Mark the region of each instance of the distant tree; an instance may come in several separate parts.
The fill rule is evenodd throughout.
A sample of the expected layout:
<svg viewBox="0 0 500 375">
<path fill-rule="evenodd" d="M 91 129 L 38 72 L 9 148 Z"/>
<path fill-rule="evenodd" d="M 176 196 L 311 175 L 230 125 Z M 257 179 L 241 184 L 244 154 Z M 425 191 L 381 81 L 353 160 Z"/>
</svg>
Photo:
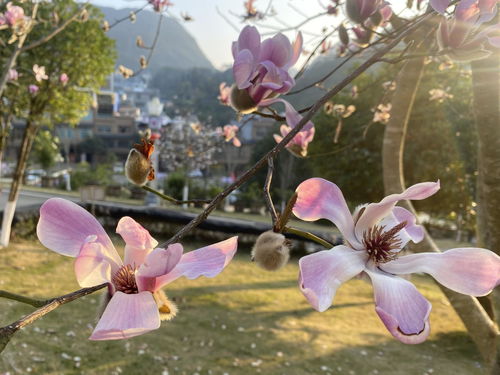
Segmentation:
<svg viewBox="0 0 500 375">
<path fill-rule="evenodd" d="M 52 135 L 50 131 L 45 130 L 38 132 L 34 142 L 32 157 L 31 159 L 35 162 L 39 163 L 44 170 L 48 170 L 56 163 L 58 158 L 60 155 L 59 138 Z"/>
<path fill-rule="evenodd" d="M 7 103 L 16 101 L 18 113 L 27 120 L 11 188 L 4 212 L 0 242 L 2 246 L 8 245 L 11 224 L 17 201 L 19 189 L 36 133 L 41 125 L 49 125 L 60 122 L 75 124 L 86 114 L 91 104 L 91 92 L 100 88 L 104 83 L 107 75 L 112 72 L 115 55 L 113 42 L 106 36 L 101 28 L 102 17 L 97 8 L 89 7 L 89 17 L 85 22 L 73 23 L 49 42 L 28 51 L 18 60 L 17 70 L 20 74 L 18 85 L 12 85 L 5 93 Z M 40 17 L 49 19 L 54 12 L 62 19 L 71 17 L 78 8 L 78 4 L 72 0 L 59 0 L 46 4 L 39 12 Z M 33 69 L 35 64 L 45 67 L 47 78 L 36 80 Z M 45 34 L 50 25 L 42 25 L 32 31 L 33 36 Z M 68 78 L 66 83 L 62 78 L 63 73 Z"/>
</svg>

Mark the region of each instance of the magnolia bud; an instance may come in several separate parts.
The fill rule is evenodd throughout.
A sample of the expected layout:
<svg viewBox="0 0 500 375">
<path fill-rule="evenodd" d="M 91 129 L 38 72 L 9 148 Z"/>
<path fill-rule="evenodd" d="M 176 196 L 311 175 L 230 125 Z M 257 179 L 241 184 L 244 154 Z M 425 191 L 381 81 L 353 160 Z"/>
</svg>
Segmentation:
<svg viewBox="0 0 500 375">
<path fill-rule="evenodd" d="M 139 61 L 141 69 L 145 69 L 148 65 L 148 62 L 145 56 L 141 56 Z"/>
<path fill-rule="evenodd" d="M 154 168 L 153 167 L 150 158 L 154 150 L 154 146 L 150 142 L 143 139 L 141 144 L 135 145 L 130 151 L 125 164 L 125 170 L 126 176 L 131 183 L 142 186 L 155 178 Z"/>
<path fill-rule="evenodd" d="M 155 292 L 154 291 L 153 296 L 158 306 L 160 318 L 163 321 L 168 321 L 174 318 L 178 311 L 177 307 L 173 302 L 168 299 L 166 295 L 162 290 L 159 290 Z"/>
<path fill-rule="evenodd" d="M 110 30 L 110 26 L 108 21 L 105 20 L 102 25 L 102 29 L 104 32 L 108 32 Z"/>
<path fill-rule="evenodd" d="M 350 40 L 347 30 L 343 24 L 340 24 L 338 30 L 339 38 L 342 44 L 347 46 L 348 45 Z"/>
<path fill-rule="evenodd" d="M 258 237 L 254 246 L 253 246 L 251 254 L 252 258 L 260 267 L 269 271 L 275 271 L 283 267 L 289 261 L 289 247 L 288 242 L 283 234 L 270 231 L 266 231 Z"/>
<path fill-rule="evenodd" d="M 244 114 L 248 114 L 253 112 L 257 110 L 257 106 L 253 100 L 245 89 L 241 90 L 234 84 L 231 89 L 230 98 L 231 106 L 238 112 Z"/>
<path fill-rule="evenodd" d="M 136 39 L 136 46 L 140 48 L 143 48 L 144 46 L 144 42 L 141 36 L 137 36 Z"/>
<path fill-rule="evenodd" d="M 135 23 L 136 19 L 136 14 L 133 10 L 131 13 L 130 11 L 129 18 L 129 19 L 131 23 Z"/>
</svg>

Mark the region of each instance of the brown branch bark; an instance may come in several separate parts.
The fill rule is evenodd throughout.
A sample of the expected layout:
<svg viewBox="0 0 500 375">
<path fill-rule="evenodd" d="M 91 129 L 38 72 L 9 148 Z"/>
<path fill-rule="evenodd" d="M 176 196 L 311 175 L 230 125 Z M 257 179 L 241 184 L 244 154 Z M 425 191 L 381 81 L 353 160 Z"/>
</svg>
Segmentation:
<svg viewBox="0 0 500 375">
<path fill-rule="evenodd" d="M 403 162 L 404 145 L 407 128 L 411 112 L 424 68 L 424 58 L 417 58 L 406 62 L 396 81 L 396 89 L 393 97 L 391 118 L 386 127 L 383 144 L 383 174 L 385 194 L 399 193 L 405 189 Z M 476 345 L 485 362 L 491 363 L 495 355 L 495 341 L 498 331 L 494 323 L 489 317 L 476 298 L 454 292 L 438 284 L 463 322 L 471 338 Z M 424 240 L 412 247 L 413 250 L 438 252 L 440 251 L 427 232 Z M 410 202 L 403 202 L 403 206 L 415 213 L 414 209 Z"/>
<path fill-rule="evenodd" d="M 62 305 L 70 302 L 104 288 L 109 284 L 106 283 L 92 287 L 84 288 L 68 294 L 47 300 L 44 305 L 30 314 L 4 327 L 0 328 L 0 353 L 3 351 L 15 333 L 26 326 Z"/>
</svg>

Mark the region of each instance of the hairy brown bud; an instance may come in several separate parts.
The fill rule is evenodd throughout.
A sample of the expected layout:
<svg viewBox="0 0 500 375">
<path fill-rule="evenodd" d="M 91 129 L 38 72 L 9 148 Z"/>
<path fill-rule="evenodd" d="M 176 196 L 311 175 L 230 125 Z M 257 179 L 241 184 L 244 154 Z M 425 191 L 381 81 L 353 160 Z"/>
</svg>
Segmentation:
<svg viewBox="0 0 500 375">
<path fill-rule="evenodd" d="M 108 32 L 110 30 L 110 26 L 109 22 L 105 20 L 102 25 L 102 29 L 104 32 Z"/>
<path fill-rule="evenodd" d="M 161 321 L 167 321 L 173 319 L 176 315 L 178 311 L 177 306 L 173 302 L 169 300 L 165 293 L 161 290 L 159 290 L 155 292 L 154 291 L 153 296 L 158 306 Z"/>
<path fill-rule="evenodd" d="M 230 98 L 231 106 L 238 112 L 242 114 L 248 114 L 253 112 L 257 110 L 257 106 L 253 100 L 245 89 L 241 90 L 234 84 L 231 89 Z"/>
<path fill-rule="evenodd" d="M 269 271 L 275 271 L 283 267 L 289 261 L 289 251 L 290 253 L 288 242 L 283 234 L 270 231 L 266 231 L 258 237 L 254 246 L 253 246 L 251 254 L 252 258 L 260 267 Z"/>
<path fill-rule="evenodd" d="M 145 56 L 141 56 L 139 61 L 141 69 L 145 69 L 148 65 L 148 62 Z"/>
<path fill-rule="evenodd" d="M 143 48 L 144 46 L 144 42 L 141 36 L 137 36 L 136 39 L 136 46 L 140 48 Z"/>
<path fill-rule="evenodd" d="M 347 46 L 348 45 L 350 40 L 349 35 L 347 30 L 343 24 L 340 24 L 338 30 L 339 38 L 343 45 Z"/>
<path fill-rule="evenodd" d="M 129 181 L 137 185 L 142 186 L 155 178 L 154 170 L 150 158 L 154 150 L 152 143 L 144 139 L 143 140 L 141 145 L 137 144 L 130 151 L 125 164 L 125 173 Z"/>
<path fill-rule="evenodd" d="M 136 19 L 137 19 L 136 17 L 136 13 L 133 11 L 131 11 L 129 15 L 129 19 L 131 23 L 135 23 Z"/>
</svg>

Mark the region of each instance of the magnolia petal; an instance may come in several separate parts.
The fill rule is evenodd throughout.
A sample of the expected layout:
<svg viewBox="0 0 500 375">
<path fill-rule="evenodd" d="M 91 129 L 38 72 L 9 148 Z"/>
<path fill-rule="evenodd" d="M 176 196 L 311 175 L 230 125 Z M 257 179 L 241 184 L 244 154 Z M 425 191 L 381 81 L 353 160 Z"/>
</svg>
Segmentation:
<svg viewBox="0 0 500 375">
<path fill-rule="evenodd" d="M 413 185 L 400 194 L 393 194 L 386 197 L 379 202 L 367 205 L 356 224 L 355 228 L 356 238 L 362 238 L 365 231 L 372 227 L 385 217 L 391 213 L 398 201 L 403 200 L 422 200 L 436 193 L 440 187 L 439 181 L 435 182 L 426 182 Z"/>
<path fill-rule="evenodd" d="M 386 327 L 393 336 L 400 341 L 407 344 L 417 344 L 425 341 L 430 332 L 430 328 L 428 320 L 431 309 L 431 305 L 418 291 L 412 283 L 403 279 L 383 272 L 376 269 L 366 269 L 365 271 L 369 276 L 373 283 L 377 313 Z"/>
<path fill-rule="evenodd" d="M 397 239 L 401 242 L 399 249 L 403 249 L 410 240 L 416 243 L 420 242 L 424 237 L 424 228 L 420 225 L 416 224 L 416 219 L 414 215 L 409 211 L 401 207 L 395 206 L 391 213 L 379 222 L 379 226 L 385 226 L 384 231 L 388 231 L 397 225 L 403 222 L 407 223 L 405 227 L 399 231 L 396 235 Z"/>
<path fill-rule="evenodd" d="M 343 245 L 339 245 L 330 250 L 325 250 L 302 257 L 299 261 L 300 274 L 299 275 L 299 286 L 302 292 L 314 309 L 321 312 L 327 310 L 331 305 L 336 292 L 339 286 L 364 270 L 367 259 L 367 256 L 365 252 L 353 250 Z"/>
<path fill-rule="evenodd" d="M 279 33 L 274 36 L 263 41 L 261 47 L 260 61 L 262 62 L 269 61 L 273 63 L 278 67 L 282 68 L 289 62 L 292 56 L 292 48 L 290 42 L 286 36 L 281 33 Z"/>
<path fill-rule="evenodd" d="M 153 292 L 156 291 L 156 278 L 167 274 L 175 268 L 181 259 L 183 253 L 183 249 L 182 245 L 177 243 L 169 246 L 165 249 L 158 248 L 149 253 L 144 263 L 139 268 L 136 274 L 136 280 L 139 291 L 149 291 Z"/>
<path fill-rule="evenodd" d="M 184 254 L 178 264 L 172 271 L 165 275 L 158 277 L 156 281 L 155 289 L 158 289 L 182 276 L 192 279 L 202 276 L 211 278 L 217 275 L 229 264 L 237 250 L 237 243 L 238 237 L 236 236 L 228 239 L 190 252 Z"/>
<path fill-rule="evenodd" d="M 126 244 L 125 249 L 124 264 L 129 264 L 133 266 L 139 267 L 144 261 L 149 252 L 159 244 L 150 234 L 146 229 L 130 217 L 122 217 L 118 223 L 116 231 L 122 237 Z"/>
<path fill-rule="evenodd" d="M 446 11 L 447 7 L 449 6 L 450 0 L 430 0 L 430 5 L 438 12 L 442 14 Z"/>
<path fill-rule="evenodd" d="M 287 69 L 295 64 L 299 58 L 302 52 L 303 42 L 303 37 L 301 32 L 299 32 L 292 46 L 292 52 L 293 50 L 292 56 L 290 60 L 285 66 L 284 68 Z"/>
<path fill-rule="evenodd" d="M 106 248 L 100 242 L 86 242 L 82 247 L 80 253 L 76 259 L 74 264 L 75 274 L 78 282 L 81 287 L 89 287 L 101 284 L 107 282 L 111 282 L 112 275 L 120 268 L 122 262 L 116 263 L 109 255 Z"/>
<path fill-rule="evenodd" d="M 110 239 L 99 222 L 87 211 L 78 205 L 68 200 L 57 198 L 51 198 L 44 203 L 40 209 L 40 218 L 37 227 L 37 236 L 41 243 L 46 247 L 54 251 L 63 255 L 75 257 L 78 255 L 82 246 L 90 236 L 95 236 L 94 242 L 100 242 L 108 251 L 110 256 L 116 263 L 120 263 L 121 261 Z"/>
<path fill-rule="evenodd" d="M 140 335 L 159 328 L 160 326 L 160 320 L 158 308 L 153 296 L 150 292 L 143 292 L 136 294 L 127 294 L 120 292 L 116 292 L 111 299 L 106 308 L 102 316 L 90 337 L 91 340 L 111 340 L 124 339 Z"/>
<path fill-rule="evenodd" d="M 239 52 L 235 59 L 233 67 L 233 76 L 236 84 L 239 89 L 243 89 L 247 88 L 252 85 L 249 79 L 253 72 L 254 66 L 254 58 L 249 50 L 246 49 Z"/>
<path fill-rule="evenodd" d="M 245 26 L 241 32 L 238 39 L 237 46 L 237 52 L 247 49 L 252 55 L 255 62 L 259 60 L 261 45 L 261 38 L 259 33 L 256 27 L 252 26 Z M 237 53 L 232 57 L 236 58 Z"/>
<path fill-rule="evenodd" d="M 488 250 L 480 248 L 457 248 L 440 253 L 423 253 L 410 255 L 401 257 L 393 261 L 380 265 L 380 268 L 387 272 L 395 274 L 406 274 L 418 272 L 428 273 L 440 283 L 450 289 L 463 294 L 478 296 L 483 296 L 491 292 L 500 282 L 500 257 L 494 253 Z"/>
<path fill-rule="evenodd" d="M 354 222 L 342 193 L 338 186 L 333 183 L 321 178 L 312 178 L 303 182 L 297 187 L 296 192 L 298 195 L 296 203 L 293 209 L 294 215 L 303 220 L 308 221 L 315 221 L 323 218 L 332 221 L 351 245 L 356 248 L 361 248 L 361 245 L 356 238 L 354 234 Z"/>
</svg>

